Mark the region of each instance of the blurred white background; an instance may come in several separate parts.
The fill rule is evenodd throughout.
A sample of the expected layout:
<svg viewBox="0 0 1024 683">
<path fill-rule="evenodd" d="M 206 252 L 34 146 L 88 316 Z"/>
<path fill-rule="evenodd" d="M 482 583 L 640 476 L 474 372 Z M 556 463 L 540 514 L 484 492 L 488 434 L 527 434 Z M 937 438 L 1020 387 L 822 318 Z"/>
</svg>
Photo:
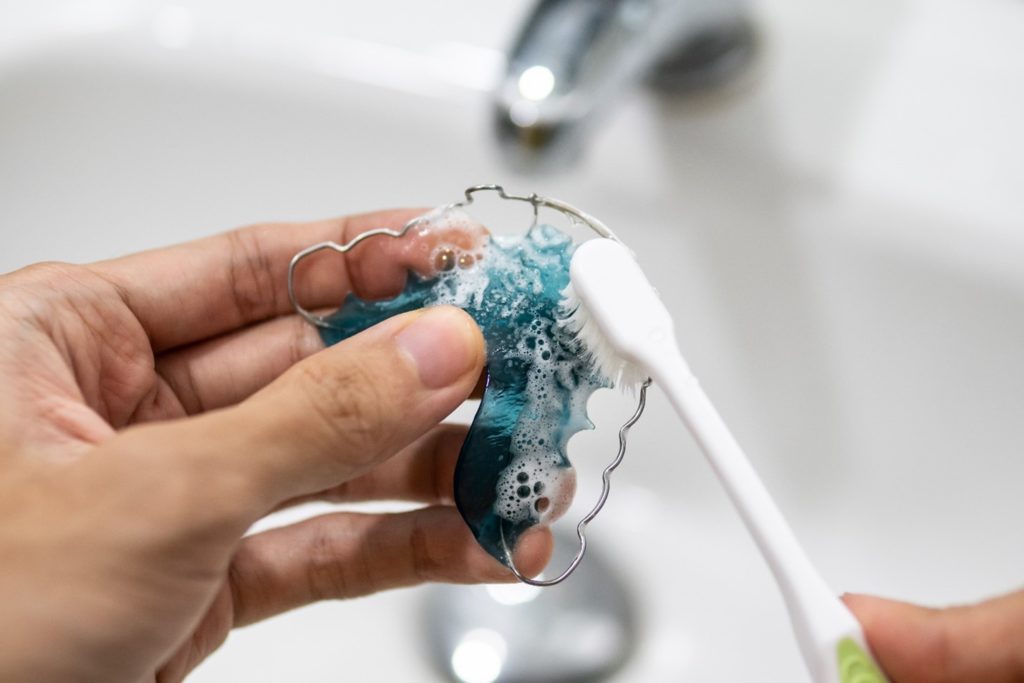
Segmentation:
<svg viewBox="0 0 1024 683">
<path fill-rule="evenodd" d="M 685 103 L 639 91 L 626 98 L 595 135 L 581 164 L 557 174 L 532 178 L 507 170 L 492 142 L 489 95 L 529 3 L 264 1 L 0 0 L 0 273 L 47 258 L 83 262 L 188 239 L 253 221 L 312 218 L 400 205 L 436 205 L 457 199 L 466 185 L 492 181 L 565 199 L 602 218 L 631 245 L 677 317 L 684 350 L 818 565 L 836 591 L 870 591 L 937 604 L 974 599 L 1024 583 L 1024 495 L 1024 12 L 1019 0 L 878 0 L 822 5 L 805 0 L 763 0 L 754 5 L 764 44 L 752 82 L 725 97 Z M 772 680 L 806 680 L 782 607 L 766 569 L 695 448 L 655 391 L 605 515 L 594 526 L 594 547 L 606 551 L 628 579 L 641 614 L 641 648 L 615 681 L 738 681 L 773 670 Z M 439 681 L 423 654 L 418 589 L 342 603 L 313 606 L 240 631 L 192 677 L 196 681 Z M 598 431 L 577 437 L 572 452 L 588 482 L 606 460 L 626 404 L 605 395 L 591 406 Z"/>
</svg>

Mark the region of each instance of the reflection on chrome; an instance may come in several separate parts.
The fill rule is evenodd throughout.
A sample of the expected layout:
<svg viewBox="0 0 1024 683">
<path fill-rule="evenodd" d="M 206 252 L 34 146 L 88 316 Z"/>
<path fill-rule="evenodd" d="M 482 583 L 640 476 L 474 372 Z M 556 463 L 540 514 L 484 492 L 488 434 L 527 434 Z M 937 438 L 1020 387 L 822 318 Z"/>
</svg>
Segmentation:
<svg viewBox="0 0 1024 683">
<path fill-rule="evenodd" d="M 543 588 L 519 582 L 521 583 L 503 584 L 492 584 L 485 587 L 488 594 L 494 601 L 502 605 L 517 605 L 526 603 L 536 599 L 540 594 Z M 535 578 L 544 579 L 543 573 Z"/>
<path fill-rule="evenodd" d="M 451 657 L 451 668 L 460 683 L 493 683 L 500 676 L 507 654 L 507 646 L 503 637 L 493 630 L 480 628 L 468 632 L 454 650 Z"/>
<path fill-rule="evenodd" d="M 518 85 L 520 94 L 528 100 L 539 101 L 549 96 L 555 88 L 555 76 L 549 68 L 540 65 L 536 65 L 525 69 L 519 78 Z"/>
</svg>

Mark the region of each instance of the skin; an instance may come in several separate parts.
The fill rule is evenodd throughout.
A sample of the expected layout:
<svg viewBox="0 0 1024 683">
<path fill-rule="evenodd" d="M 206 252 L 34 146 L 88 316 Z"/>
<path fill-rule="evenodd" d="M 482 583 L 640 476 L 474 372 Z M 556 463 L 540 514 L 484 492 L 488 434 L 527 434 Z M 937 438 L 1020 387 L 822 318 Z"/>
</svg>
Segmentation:
<svg viewBox="0 0 1024 683">
<path fill-rule="evenodd" d="M 382 213 L 301 225 L 262 225 L 178 246 L 87 266 L 40 264 L 0 277 L 0 679 L 4 681 L 179 681 L 223 642 L 229 630 L 317 600 L 353 597 L 426 581 L 493 582 L 514 580 L 510 573 L 478 547 L 451 503 L 452 472 L 465 429 L 437 424 L 470 395 L 483 370 L 483 340 L 473 320 L 457 309 L 439 308 L 397 317 L 331 349 L 323 349 L 314 329 L 292 313 L 285 287 L 288 260 L 305 245 L 328 239 L 341 241 L 372 227 L 399 227 L 419 211 Z M 424 268 L 429 249 L 387 253 L 398 247 L 382 242 L 363 263 L 357 256 L 318 259 L 300 271 L 300 299 L 309 307 L 336 305 L 348 291 L 381 297 L 401 290 L 407 267 Z M 247 537 L 248 526 L 275 509 L 309 499 L 344 501 L 397 498 L 426 504 L 403 514 L 334 513 Z M 550 557 L 550 534 L 540 531 L 517 547 L 518 565 L 537 573 Z"/>
<path fill-rule="evenodd" d="M 0 680 L 138 682 L 180 680 L 224 641 L 229 630 L 317 600 L 347 598 L 427 581 L 490 582 L 513 580 L 508 571 L 479 549 L 451 504 L 452 473 L 465 428 L 437 424 L 472 393 L 481 373 L 485 349 L 478 329 L 464 313 L 444 307 L 398 317 L 325 351 L 314 329 L 292 313 L 285 289 L 287 263 L 297 250 L 321 240 L 344 241 L 373 226 L 396 228 L 421 211 L 398 211 L 312 223 L 257 226 L 186 244 L 86 266 L 39 264 L 0 278 Z M 864 596 L 846 596 L 879 660 L 895 683 L 1005 683 L 1024 680 L 1024 592 L 966 607 L 936 610 Z M 300 271 L 298 297 L 309 308 L 334 306 L 351 290 L 366 298 L 393 295 L 401 289 L 407 269 L 429 271 L 429 251 L 381 241 L 375 249 L 315 260 Z M 335 513 L 247 537 L 248 526 L 274 509 L 312 499 L 347 501 L 394 499 L 422 502 L 425 507 L 402 514 Z M 550 557 L 551 535 L 541 530 L 523 538 L 517 550 L 516 565 L 535 574 Z"/>
<path fill-rule="evenodd" d="M 868 642 L 881 666 L 894 683 L 1018 683 L 1024 681 L 1024 590 L 971 605 L 935 609 L 864 595 L 845 595 L 844 599 L 863 626 Z"/>
</svg>

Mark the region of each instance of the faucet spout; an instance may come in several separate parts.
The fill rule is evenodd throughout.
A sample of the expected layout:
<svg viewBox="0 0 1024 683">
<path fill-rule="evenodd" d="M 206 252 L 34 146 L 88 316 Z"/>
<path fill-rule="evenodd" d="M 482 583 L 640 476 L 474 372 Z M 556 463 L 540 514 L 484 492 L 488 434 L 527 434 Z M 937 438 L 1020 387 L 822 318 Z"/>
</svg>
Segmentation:
<svg viewBox="0 0 1024 683">
<path fill-rule="evenodd" d="M 745 0 L 539 0 L 524 24 L 511 50 L 504 76 L 496 91 L 495 115 L 498 140 L 513 165 L 530 169 L 563 165 L 577 157 L 585 131 L 632 85 L 662 68 L 655 82 L 677 91 L 696 91 L 722 83 L 747 64 L 753 52 L 753 34 Z"/>
</svg>

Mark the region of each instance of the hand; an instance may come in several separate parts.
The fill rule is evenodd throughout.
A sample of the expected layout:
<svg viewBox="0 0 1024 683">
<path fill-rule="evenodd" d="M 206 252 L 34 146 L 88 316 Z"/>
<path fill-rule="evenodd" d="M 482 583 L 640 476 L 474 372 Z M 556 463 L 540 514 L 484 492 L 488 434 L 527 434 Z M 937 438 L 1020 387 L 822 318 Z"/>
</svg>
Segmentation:
<svg viewBox="0 0 1024 683">
<path fill-rule="evenodd" d="M 849 595 L 843 598 L 862 624 L 874 655 L 894 683 L 1019 683 L 1024 680 L 1024 591 L 969 606 L 944 609 L 932 609 L 861 595 Z"/>
<path fill-rule="evenodd" d="M 440 308 L 403 315 L 325 351 L 315 331 L 291 311 L 286 291 L 286 267 L 293 253 L 315 241 L 346 239 L 370 227 L 399 227 L 414 213 L 390 212 L 302 225 L 267 225 L 89 266 L 42 263 L 0 278 L 0 681 L 178 681 L 222 643 L 229 630 L 313 601 L 356 596 L 426 581 L 472 582 L 512 580 L 510 573 L 477 547 L 451 503 L 452 469 L 465 431 L 436 424 L 471 394 L 484 359 L 482 336 L 469 317 L 454 308 Z M 337 305 L 350 289 L 365 297 L 395 294 L 426 252 L 406 250 L 384 239 L 354 258 L 315 261 L 301 271 L 299 298 L 309 307 Z M 317 497 L 338 501 L 404 499 L 429 505 L 403 515 L 338 513 L 243 538 L 250 524 L 282 505 Z M 539 571 L 550 551 L 550 536 L 541 531 L 518 546 L 516 562 L 528 571 Z"/>
</svg>

